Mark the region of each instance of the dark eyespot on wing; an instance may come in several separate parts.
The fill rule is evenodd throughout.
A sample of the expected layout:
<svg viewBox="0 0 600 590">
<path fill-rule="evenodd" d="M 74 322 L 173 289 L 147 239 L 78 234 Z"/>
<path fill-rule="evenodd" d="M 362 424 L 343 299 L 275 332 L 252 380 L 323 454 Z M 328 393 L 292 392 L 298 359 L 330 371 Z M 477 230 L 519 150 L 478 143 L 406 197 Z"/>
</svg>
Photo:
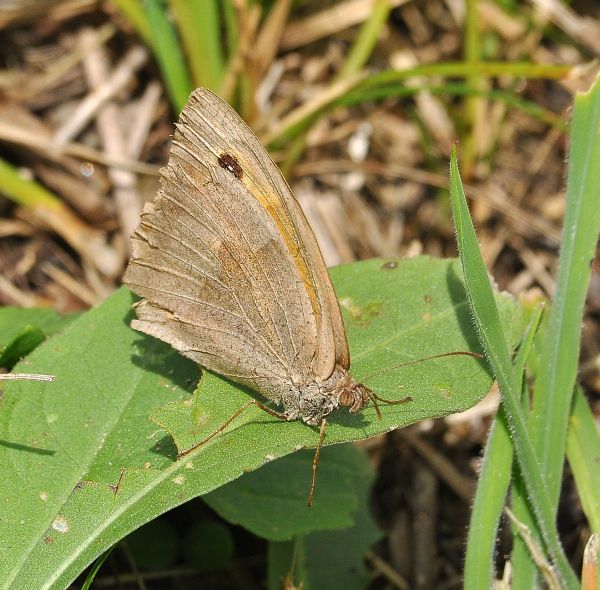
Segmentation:
<svg viewBox="0 0 600 590">
<path fill-rule="evenodd" d="M 220 167 L 228 171 L 234 175 L 240 181 L 243 175 L 243 171 L 237 159 L 233 156 L 229 154 L 225 153 L 218 158 L 218 163 Z"/>
</svg>

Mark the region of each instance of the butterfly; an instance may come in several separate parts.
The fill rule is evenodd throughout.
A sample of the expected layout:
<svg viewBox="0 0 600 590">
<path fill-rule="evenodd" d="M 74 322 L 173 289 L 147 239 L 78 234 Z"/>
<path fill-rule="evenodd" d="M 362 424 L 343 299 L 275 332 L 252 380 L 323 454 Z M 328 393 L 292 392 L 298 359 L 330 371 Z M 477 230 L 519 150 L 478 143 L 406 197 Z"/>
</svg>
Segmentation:
<svg viewBox="0 0 600 590">
<path fill-rule="evenodd" d="M 312 500 L 317 463 L 329 414 L 341 406 L 356 414 L 370 402 L 402 403 L 411 399 L 385 401 L 351 375 L 349 349 L 338 302 L 315 236 L 285 179 L 255 135 L 232 108 L 211 91 L 200 87 L 191 94 L 176 126 L 168 163 L 161 171 L 160 188 L 154 200 L 145 206 L 139 226 L 132 238 L 132 255 L 123 280 L 142 299 L 135 307 L 136 318 L 131 327 L 169 343 L 176 350 L 206 368 L 254 390 L 281 408 L 277 411 L 253 399 L 212 434 L 180 457 L 212 438 L 252 404 L 283 420 L 301 420 L 311 426 L 321 426 L 313 469 L 309 505 Z"/>
</svg>

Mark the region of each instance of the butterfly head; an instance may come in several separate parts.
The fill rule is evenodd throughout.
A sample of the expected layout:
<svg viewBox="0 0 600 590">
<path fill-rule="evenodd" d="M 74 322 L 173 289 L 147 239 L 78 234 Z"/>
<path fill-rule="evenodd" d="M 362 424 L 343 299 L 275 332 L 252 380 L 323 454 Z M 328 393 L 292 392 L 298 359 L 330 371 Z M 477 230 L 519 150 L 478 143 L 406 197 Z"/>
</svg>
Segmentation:
<svg viewBox="0 0 600 590">
<path fill-rule="evenodd" d="M 356 413 L 362 410 L 368 403 L 372 396 L 369 388 L 363 384 L 358 382 L 348 374 L 345 382 L 341 383 L 342 387 L 338 395 L 339 404 L 344 407 L 347 408 L 350 413 Z"/>
</svg>

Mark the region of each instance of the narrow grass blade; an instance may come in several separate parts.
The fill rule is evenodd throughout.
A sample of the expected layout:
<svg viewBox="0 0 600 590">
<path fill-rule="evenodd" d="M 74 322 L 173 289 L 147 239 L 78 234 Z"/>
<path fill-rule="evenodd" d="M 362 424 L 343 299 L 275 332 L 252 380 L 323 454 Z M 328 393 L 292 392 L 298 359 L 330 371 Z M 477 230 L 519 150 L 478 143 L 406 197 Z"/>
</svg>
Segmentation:
<svg viewBox="0 0 600 590">
<path fill-rule="evenodd" d="M 363 24 L 350 50 L 335 79 L 336 85 L 354 78 L 367 62 L 376 44 L 382 29 L 387 21 L 391 7 L 388 0 L 376 0 L 373 5 L 373 9 L 369 17 Z M 303 153 L 306 147 L 306 138 L 309 130 L 317 119 L 318 113 L 305 120 L 300 127 L 300 135 L 295 140 L 292 147 L 288 152 L 282 167 L 284 174 L 288 174 Z M 350 84 L 349 89 L 354 85 Z"/>
<path fill-rule="evenodd" d="M 531 420 L 531 434 L 544 479 L 547 483 L 549 496 L 555 518 L 562 476 L 568 424 L 579 356 L 581 325 L 586 294 L 591 273 L 590 262 L 594 255 L 600 224 L 600 201 L 598 187 L 600 183 L 600 139 L 598 132 L 600 121 L 600 84 L 597 80 L 588 93 L 578 95 L 575 100 L 572 123 L 567 186 L 567 199 L 556 291 L 539 362 L 541 370 L 536 381 Z M 532 587 L 535 572 L 528 565 L 528 550 L 517 539 L 512 559 L 516 575 L 516 590 Z M 531 528 L 534 520 L 526 511 L 527 499 L 515 495 L 515 512 L 519 520 Z"/>
<path fill-rule="evenodd" d="M 385 26 L 391 7 L 389 0 L 375 0 L 369 17 L 361 28 L 344 62 L 337 75 L 338 80 L 359 71 L 367 62 L 379 38 L 382 28 Z"/>
<path fill-rule="evenodd" d="M 554 522 L 553 513 L 531 442 L 528 436 L 526 424 L 520 405 L 520 394 L 506 341 L 483 260 L 479 251 L 477 240 L 468 209 L 458 169 L 455 149 L 451 161 L 451 199 L 458 244 L 465 282 L 475 325 L 479 336 L 502 393 L 502 399 L 511 432 L 514 438 L 514 447 L 519 464 L 544 542 L 565 588 L 578 588 L 578 581 L 565 556 L 560 543 Z"/>
<path fill-rule="evenodd" d="M 541 366 L 545 367 L 536 381 L 533 409 L 535 419 L 532 423 L 532 437 L 548 483 L 551 500 L 555 502 L 559 494 L 571 401 L 578 366 L 582 317 L 600 226 L 600 136 L 598 132 L 600 125 L 600 78 L 588 93 L 578 95 L 575 100 L 572 124 L 567 187 L 567 201 L 556 291 L 542 353 Z"/>
<path fill-rule="evenodd" d="M 470 521 L 465 562 L 463 589 L 467 590 L 493 587 L 494 575 L 494 552 L 498 527 L 511 477 L 513 452 L 509 428 L 504 409 L 501 407 L 488 437 Z M 542 316 L 543 308 L 539 307 L 533 314 L 520 346 L 515 362 L 515 375 L 520 376 L 524 375 L 525 363 L 530 351 Z"/>
<path fill-rule="evenodd" d="M 598 457 L 600 457 L 600 435 L 593 415 L 585 397 L 580 387 L 576 385 L 572 411 L 570 416 L 566 450 L 568 459 L 575 481 L 580 501 L 592 531 L 600 534 L 600 469 L 598 469 Z"/>
<path fill-rule="evenodd" d="M 152 40 L 150 30 L 150 26 L 148 22 L 147 16 L 144 10 L 142 0 L 113 0 L 113 2 L 126 19 L 128 20 L 148 47 L 152 47 Z"/>
<path fill-rule="evenodd" d="M 195 86 L 203 86 L 216 91 L 222 82 L 225 68 L 221 38 L 221 25 L 219 15 L 219 3 L 215 0 L 203 0 L 203 2 L 190 2 L 186 0 L 170 0 L 179 32 L 183 41 Z"/>
<path fill-rule="evenodd" d="M 96 559 L 93 565 L 87 575 L 84 583 L 81 590 L 89 590 L 91 587 L 98 572 L 108 557 L 112 552 L 115 546 L 111 547 Z"/>
<path fill-rule="evenodd" d="M 192 89 L 192 85 L 184 58 L 175 29 L 169 20 L 165 9 L 159 0 L 146 0 L 145 4 L 149 23 L 153 49 L 174 108 L 178 113 L 182 110 Z"/>
</svg>

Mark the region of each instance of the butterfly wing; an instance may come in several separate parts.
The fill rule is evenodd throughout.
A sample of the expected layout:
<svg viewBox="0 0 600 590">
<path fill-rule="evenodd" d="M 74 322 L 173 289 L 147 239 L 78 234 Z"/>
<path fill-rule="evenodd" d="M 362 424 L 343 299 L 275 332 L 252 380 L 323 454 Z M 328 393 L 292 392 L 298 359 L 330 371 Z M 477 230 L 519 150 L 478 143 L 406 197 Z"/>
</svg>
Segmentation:
<svg viewBox="0 0 600 590">
<path fill-rule="evenodd" d="M 208 368 L 255 389 L 279 402 L 290 381 L 299 386 L 311 380 L 324 381 L 331 375 L 336 364 L 348 369 L 349 355 L 338 304 L 319 247 L 299 205 L 282 176 L 262 145 L 233 109 L 207 89 L 193 91 L 176 128 L 168 164 L 162 171 L 161 187 L 154 202 L 147 205 L 132 241 L 133 254 L 123 281 L 144 300 L 137 307 L 134 328 L 164 340 L 185 355 Z"/>
</svg>

